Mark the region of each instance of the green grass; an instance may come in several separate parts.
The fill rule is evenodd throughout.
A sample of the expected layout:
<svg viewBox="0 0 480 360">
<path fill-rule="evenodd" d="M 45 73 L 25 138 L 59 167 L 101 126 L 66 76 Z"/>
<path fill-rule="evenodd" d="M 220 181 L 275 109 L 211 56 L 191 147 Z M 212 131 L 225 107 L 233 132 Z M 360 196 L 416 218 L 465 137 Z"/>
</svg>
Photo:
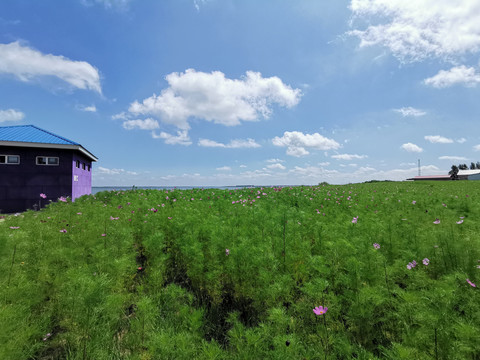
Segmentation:
<svg viewBox="0 0 480 360">
<path fill-rule="evenodd" d="M 0 222 L 0 359 L 375 359 L 480 359 L 480 291 L 466 281 L 480 284 L 480 183 L 458 181 L 441 183 L 379 183 L 338 186 L 294 187 L 233 190 L 201 189 L 168 191 L 144 190 L 102 192 L 70 202 L 53 203 L 39 212 L 28 211 L 18 216 L 5 216 Z M 317 316 L 312 311 L 315 306 L 328 306 L 327 314 Z M 411 270 L 406 266 L 414 260 L 418 264 Z M 430 261 L 428 267 L 421 262 L 426 257 Z"/>
</svg>

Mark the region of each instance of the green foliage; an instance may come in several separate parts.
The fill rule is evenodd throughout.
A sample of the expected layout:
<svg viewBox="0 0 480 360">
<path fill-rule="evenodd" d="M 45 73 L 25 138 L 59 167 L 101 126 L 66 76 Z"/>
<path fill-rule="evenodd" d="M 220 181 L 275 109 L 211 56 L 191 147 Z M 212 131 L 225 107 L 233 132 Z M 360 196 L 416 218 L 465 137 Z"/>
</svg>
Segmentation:
<svg viewBox="0 0 480 360">
<path fill-rule="evenodd" d="M 385 358 L 452 359 L 479 358 L 480 294 L 469 282 L 480 284 L 479 191 L 474 182 L 419 183 L 373 182 L 368 184 L 226 190 L 204 189 L 166 191 L 133 189 L 125 192 L 111 191 L 81 198 L 72 203 L 53 203 L 43 210 L 0 218 L 0 359 L 248 359 Z M 311 311 L 318 306 L 329 307 L 325 314 L 317 316 Z"/>
</svg>

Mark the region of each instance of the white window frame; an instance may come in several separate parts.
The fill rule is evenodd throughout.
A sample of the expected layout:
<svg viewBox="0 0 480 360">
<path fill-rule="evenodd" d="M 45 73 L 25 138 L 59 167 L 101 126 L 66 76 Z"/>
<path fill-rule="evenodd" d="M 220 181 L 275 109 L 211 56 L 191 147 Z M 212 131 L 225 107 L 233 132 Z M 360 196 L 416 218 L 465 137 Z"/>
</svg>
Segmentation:
<svg viewBox="0 0 480 360">
<path fill-rule="evenodd" d="M 19 165 L 20 163 L 20 155 L 10 154 L 0 154 L 0 156 L 5 156 L 5 162 L 0 163 L 0 165 Z M 8 162 L 8 160 L 10 156 L 17 156 L 18 158 L 18 162 Z"/>
<path fill-rule="evenodd" d="M 36 165 L 39 166 L 59 166 L 59 157 L 49 156 L 36 156 Z M 58 160 L 56 164 L 49 164 L 49 158 L 56 158 Z M 45 158 L 45 164 L 41 164 L 38 162 L 39 158 Z"/>
</svg>

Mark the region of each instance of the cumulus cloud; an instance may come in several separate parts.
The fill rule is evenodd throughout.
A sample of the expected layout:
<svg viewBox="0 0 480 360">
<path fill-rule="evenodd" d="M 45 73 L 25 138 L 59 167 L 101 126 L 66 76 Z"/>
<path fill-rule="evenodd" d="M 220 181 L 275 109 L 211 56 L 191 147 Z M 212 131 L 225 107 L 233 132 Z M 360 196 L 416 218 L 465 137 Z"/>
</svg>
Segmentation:
<svg viewBox="0 0 480 360">
<path fill-rule="evenodd" d="M 188 133 L 185 129 L 181 131 L 177 131 L 177 136 L 175 136 L 165 132 L 161 132 L 158 136 L 153 130 L 152 133 L 152 137 L 156 139 L 164 139 L 166 144 L 175 145 L 182 145 L 187 146 L 192 144 L 188 135 Z"/>
<path fill-rule="evenodd" d="M 394 111 L 399 113 L 404 117 L 418 117 L 426 115 L 426 112 L 422 110 L 411 107 L 402 107 L 404 108 L 394 109 Z"/>
<path fill-rule="evenodd" d="M 0 110 L 0 123 L 3 122 L 12 121 L 12 122 L 24 120 L 22 119 L 26 116 L 23 112 L 12 109 L 8 109 L 6 110 Z"/>
<path fill-rule="evenodd" d="M 227 166 L 223 166 L 223 167 L 216 168 L 217 171 L 231 171 L 231 167 Z"/>
<path fill-rule="evenodd" d="M 309 154 L 309 152 L 306 148 L 321 150 L 326 150 L 337 149 L 342 146 L 334 140 L 323 136 L 318 133 L 310 134 L 304 134 L 301 132 L 296 131 L 290 132 L 286 131 L 282 137 L 275 137 L 271 142 L 276 146 L 287 147 L 287 155 L 298 157 L 304 156 Z"/>
<path fill-rule="evenodd" d="M 348 154 L 338 154 L 336 155 L 332 155 L 331 157 L 338 160 L 346 160 L 348 161 L 354 159 L 362 159 L 367 158 L 367 155 Z"/>
<path fill-rule="evenodd" d="M 50 54 L 44 54 L 27 46 L 22 46 L 18 41 L 7 44 L 0 44 L 0 73 L 10 74 L 22 81 L 27 82 L 39 77 L 46 76 L 52 76 L 66 82 L 76 88 L 92 90 L 101 93 L 100 76 L 98 70 L 87 62 L 81 61 L 73 61 L 63 56 L 59 56 Z"/>
<path fill-rule="evenodd" d="M 280 163 L 276 163 L 268 165 L 267 164 L 266 168 L 272 170 L 278 169 L 279 170 L 285 170 L 286 168 L 285 166 Z"/>
<path fill-rule="evenodd" d="M 97 167 L 95 171 L 100 174 L 113 175 L 127 174 L 130 175 L 138 175 L 138 173 L 137 172 L 129 171 L 122 169 L 113 168 L 111 169 L 99 166 L 100 167 Z"/>
<path fill-rule="evenodd" d="M 416 152 L 418 153 L 423 152 L 423 149 L 420 147 L 412 143 L 406 143 L 402 145 L 401 148 L 408 152 Z"/>
<path fill-rule="evenodd" d="M 446 71 L 444 70 L 439 71 L 435 76 L 425 79 L 424 83 L 435 88 L 444 88 L 456 85 L 463 85 L 469 87 L 473 87 L 480 83 L 480 73 L 476 71 L 476 69 L 472 67 L 466 67 L 464 64 L 459 66 L 453 67 L 449 70 Z"/>
<path fill-rule="evenodd" d="M 360 38 L 360 47 L 379 45 L 389 48 L 393 55 L 403 62 L 410 62 L 419 61 L 432 57 L 450 59 L 469 53 L 477 53 L 480 48 L 480 28 L 479 24 L 480 4 L 477 0 L 418 0 L 414 1 L 396 0 L 351 0 L 350 7 L 355 19 L 365 19 L 368 26 L 363 29 L 355 29 L 347 34 Z"/>
<path fill-rule="evenodd" d="M 278 163 L 285 162 L 285 160 L 277 159 L 269 159 L 265 161 L 268 163 Z"/>
<path fill-rule="evenodd" d="M 456 140 L 457 142 L 461 144 L 466 142 L 468 140 L 466 139 L 462 137 L 462 138 Z"/>
<path fill-rule="evenodd" d="M 243 121 L 257 121 L 261 118 L 268 118 L 271 114 L 273 105 L 291 108 L 299 103 L 301 95 L 300 89 L 293 89 L 277 77 L 264 78 L 259 72 L 247 71 L 245 76 L 240 79 L 228 79 L 221 71 L 215 71 L 210 73 L 198 72 L 193 69 L 188 69 L 183 73 L 175 72 L 165 76 L 169 86 L 158 95 L 153 95 L 140 102 L 136 101 L 130 105 L 129 112 L 136 115 L 148 115 L 157 117 L 164 123 L 173 125 L 184 130 L 189 129 L 188 119 L 197 118 L 228 126 L 238 125 Z"/>
<path fill-rule="evenodd" d="M 448 138 L 437 135 L 431 136 L 433 135 L 431 135 L 423 137 L 426 138 L 424 139 L 432 143 L 441 143 L 445 144 L 449 143 L 453 143 L 453 140 Z"/>
<path fill-rule="evenodd" d="M 480 144 L 478 145 L 473 146 L 473 150 L 476 151 L 480 151 Z"/>
<path fill-rule="evenodd" d="M 124 121 L 122 125 L 125 129 L 130 130 L 138 128 L 138 129 L 145 130 L 150 130 L 159 129 L 159 122 L 150 118 L 148 118 L 144 120 L 136 119 L 138 120 L 130 120 Z"/>
<path fill-rule="evenodd" d="M 441 156 L 440 155 L 439 160 L 443 160 L 458 161 L 467 161 L 468 159 L 464 157 L 458 156 Z"/>
<path fill-rule="evenodd" d="M 80 105 L 76 107 L 78 110 L 88 112 L 96 112 L 97 110 L 95 105 L 86 106 L 82 105 Z"/>
<path fill-rule="evenodd" d="M 243 139 L 236 139 L 232 140 L 227 144 L 217 142 L 212 140 L 206 139 L 200 139 L 198 143 L 199 146 L 206 147 L 230 148 L 258 148 L 262 146 L 257 143 L 256 143 L 254 139 L 249 138 L 245 140 Z"/>
</svg>

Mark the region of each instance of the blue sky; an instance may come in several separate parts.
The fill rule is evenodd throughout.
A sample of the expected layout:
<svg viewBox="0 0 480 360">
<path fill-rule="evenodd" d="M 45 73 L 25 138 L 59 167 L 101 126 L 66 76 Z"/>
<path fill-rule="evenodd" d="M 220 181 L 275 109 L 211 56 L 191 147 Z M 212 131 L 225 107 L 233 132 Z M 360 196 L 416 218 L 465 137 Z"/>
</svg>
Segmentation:
<svg viewBox="0 0 480 360">
<path fill-rule="evenodd" d="M 478 130 L 480 106 L 480 0 L 419 0 L 412 2 L 401 0 L 304 1 L 212 0 L 105 0 L 33 1 L 0 1 L 0 126 L 33 124 L 80 143 L 100 159 L 93 167 L 93 186 L 123 185 L 190 186 L 317 184 L 323 181 L 339 184 L 377 179 L 403 180 L 418 174 L 417 159 L 421 161 L 422 175 L 447 173 L 452 164 L 480 162 L 480 134 Z"/>
</svg>

